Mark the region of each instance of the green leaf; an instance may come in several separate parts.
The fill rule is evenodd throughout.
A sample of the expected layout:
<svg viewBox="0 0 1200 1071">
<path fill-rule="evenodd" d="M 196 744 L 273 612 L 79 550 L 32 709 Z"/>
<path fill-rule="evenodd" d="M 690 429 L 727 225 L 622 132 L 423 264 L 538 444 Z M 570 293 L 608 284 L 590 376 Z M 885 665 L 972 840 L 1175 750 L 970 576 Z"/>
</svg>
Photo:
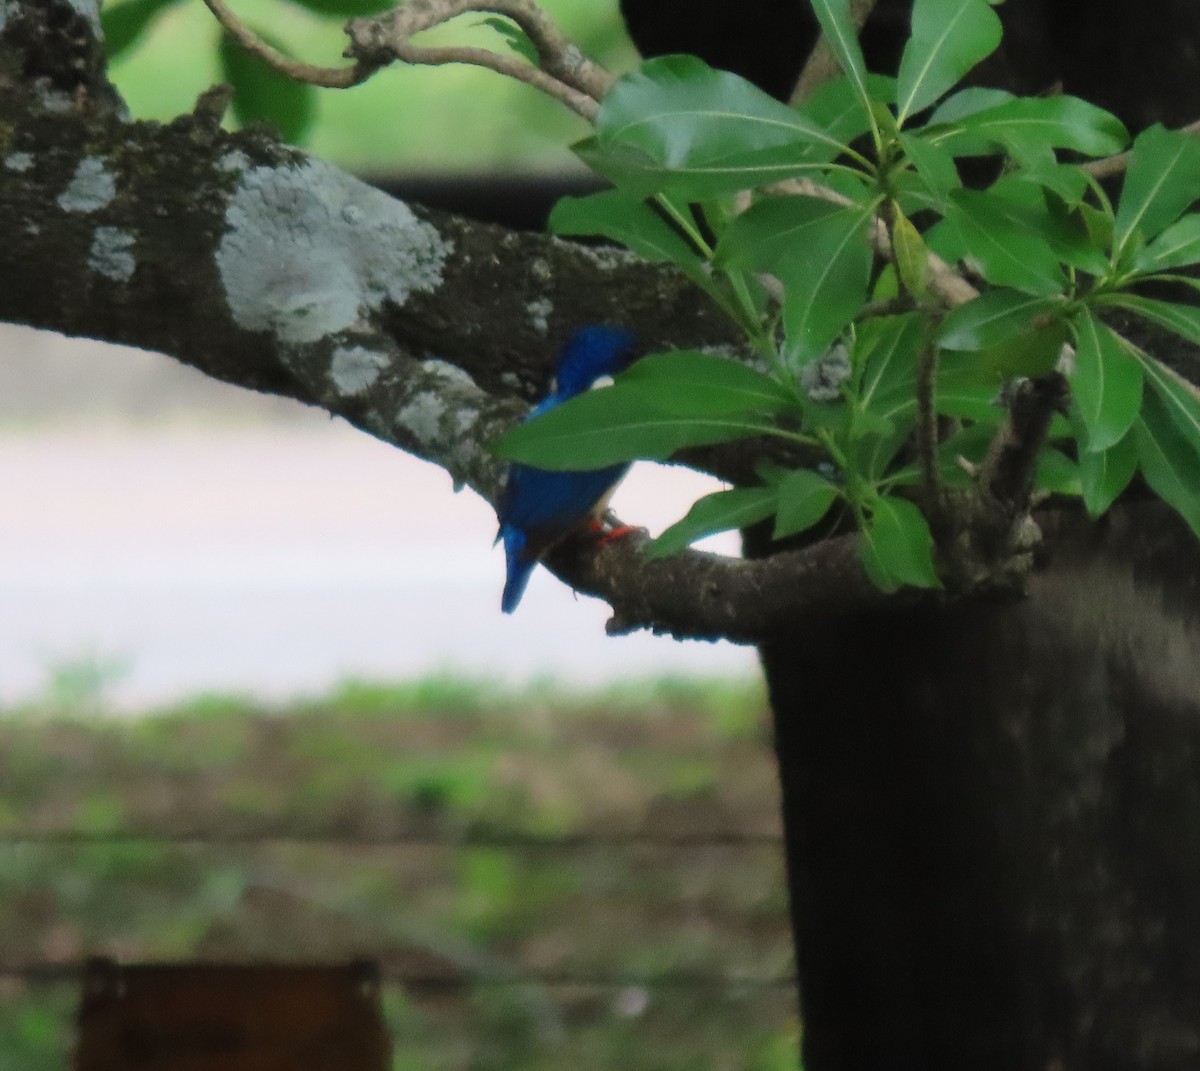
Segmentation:
<svg viewBox="0 0 1200 1071">
<path fill-rule="evenodd" d="M 1138 271 L 1161 271 L 1176 267 L 1200 263 L 1200 213 L 1192 213 L 1181 218 L 1161 232 L 1151 243 L 1138 251 L 1133 261 Z"/>
<path fill-rule="evenodd" d="M 836 485 L 811 470 L 802 469 L 790 471 L 777 484 L 778 502 L 776 509 L 776 521 L 772 538 L 781 539 L 808 530 L 820 521 L 841 493 Z"/>
<path fill-rule="evenodd" d="M 842 76 L 822 85 L 807 99 L 800 104 L 797 110 L 824 130 L 834 139 L 848 145 L 870 129 L 870 120 L 853 84 L 848 78 Z M 895 79 L 868 73 L 866 83 L 868 91 L 875 100 L 889 100 L 894 96 Z M 833 159 L 831 147 L 828 159 Z"/>
<path fill-rule="evenodd" d="M 499 33 L 505 40 L 509 47 L 533 65 L 537 66 L 540 62 L 536 47 L 528 36 L 518 24 L 509 18 L 498 16 L 490 16 L 480 20 L 480 24 L 487 26 Z"/>
<path fill-rule="evenodd" d="M 654 262 L 666 261 L 676 265 L 695 281 L 707 287 L 711 282 L 704 269 L 704 261 L 688 241 L 661 216 L 640 199 L 620 190 L 608 190 L 581 197 L 564 197 L 556 203 L 549 218 L 549 227 L 552 233 L 560 235 L 599 235 L 620 243 L 647 260 Z"/>
<path fill-rule="evenodd" d="M 232 105 L 233 113 L 242 125 L 258 122 L 267 123 L 276 129 L 283 140 L 296 145 L 302 141 L 315 120 L 317 103 L 314 88 L 279 73 L 262 60 L 246 51 L 229 34 L 222 34 L 218 48 L 224 79 L 235 89 Z M 288 53 L 272 36 L 255 29 L 258 36 L 282 53 Z"/>
<path fill-rule="evenodd" d="M 1036 295 L 1060 294 L 1068 286 L 1057 253 L 1048 245 L 1037 228 L 1040 222 L 1036 213 L 1025 211 L 1011 200 L 986 191 L 955 190 L 946 216 L 958 229 L 970 255 L 976 259 L 984 276 L 994 285 L 1011 287 Z"/>
<path fill-rule="evenodd" d="M 1081 489 L 1085 506 L 1092 517 L 1097 517 L 1104 513 L 1127 487 L 1137 469 L 1138 461 L 1137 434 L 1131 430 L 1122 440 L 1105 450 L 1090 453 L 1081 451 L 1079 462 Z"/>
<path fill-rule="evenodd" d="M 1070 202 L 1042 183 L 1041 175 L 1072 193 L 1073 188 L 1067 176 L 1054 168 L 1046 167 L 1032 171 L 1022 171 L 997 181 L 987 190 L 987 196 L 998 198 L 1009 205 L 1008 211 L 1015 226 L 1023 226 L 1044 239 L 1058 259 L 1097 276 L 1107 275 L 1110 270 L 1107 242 L 1096 243 L 1087 216 L 1087 206 Z"/>
<path fill-rule="evenodd" d="M 869 110 L 872 99 L 868 88 L 865 61 L 850 9 L 850 0 L 811 0 L 813 9 L 820 23 L 823 34 L 841 69 L 848 79 L 865 109 Z"/>
<path fill-rule="evenodd" d="M 943 204 L 951 191 L 961 186 L 961 180 L 952 156 L 941 147 L 914 134 L 904 133 L 899 138 L 901 146 L 914 167 L 918 176 L 939 204 Z"/>
<path fill-rule="evenodd" d="M 846 207 L 822 198 L 795 196 L 767 198 L 759 201 L 735 219 L 718 242 L 714 258 L 717 265 L 758 271 L 775 272 L 781 263 L 795 256 L 798 250 L 807 250 L 825 227 L 846 212 Z"/>
<path fill-rule="evenodd" d="M 872 255 L 864 235 L 873 211 L 873 204 L 844 206 L 817 198 L 791 197 L 762 200 L 733 222 L 717 246 L 716 263 L 776 275 L 785 287 L 783 318 L 789 337 L 789 356 L 801 362 L 821 354 L 861 309 L 869 280 Z"/>
<path fill-rule="evenodd" d="M 874 213 L 874 205 L 868 204 L 841 209 L 808 234 L 811 243 L 796 248 L 777 265 L 776 272 L 785 289 L 782 318 L 787 336 L 787 355 L 794 364 L 804 363 L 822 354 L 861 310 L 866 298 L 873 256 L 866 239 L 867 227 Z"/>
<path fill-rule="evenodd" d="M 798 410 L 798 399 L 786 388 L 770 377 L 734 360 L 695 351 L 678 350 L 648 356 L 635 363 L 619 377 L 618 384 L 622 390 L 636 388 L 663 413 L 686 416 L 731 416 L 750 413 L 774 414 Z"/>
<path fill-rule="evenodd" d="M 845 146 L 810 120 L 733 73 L 714 70 L 693 56 L 665 56 L 645 62 L 640 71 L 620 79 L 605 97 L 595 123 L 595 136 L 575 145 L 575 150 L 588 164 L 635 192 L 644 194 L 668 188 L 682 196 L 698 198 L 756 185 L 802 171 L 844 150 Z"/>
<path fill-rule="evenodd" d="M 1071 205 L 1054 190 L 1040 186 L 1046 210 L 1045 238 L 1063 262 L 1099 278 L 1110 273 L 1106 228 L 1100 228 L 1101 241 L 1097 241 L 1097 232 L 1088 216 L 1093 210 L 1082 204 Z M 1019 185 L 1035 185 L 1020 181 Z"/>
<path fill-rule="evenodd" d="M 1179 430 L 1195 449 L 1200 450 L 1200 396 L 1196 387 L 1159 361 L 1143 352 L 1138 352 L 1138 358 L 1152 391 L 1160 400 Z"/>
<path fill-rule="evenodd" d="M 926 136 L 955 155 L 988 155 L 1000 150 L 1018 153 L 1033 144 L 1056 149 L 1068 149 L 1090 156 L 1110 155 L 1121 150 L 1129 139 L 1125 128 L 1114 116 L 1076 97 L 1057 95 L 1037 98 L 1021 97 L 962 116 L 949 125 L 936 130 L 931 127 Z"/>
<path fill-rule="evenodd" d="M 703 200 L 823 170 L 826 165 L 821 161 L 809 161 L 803 147 L 788 146 L 731 154 L 720 158 L 669 166 L 638 148 L 619 144 L 604 145 L 592 136 L 571 146 L 577 156 L 589 167 L 629 193 L 642 198 L 665 192 L 686 201 Z"/>
<path fill-rule="evenodd" d="M 1147 392 L 1141 416 L 1133 427 L 1141 470 L 1147 482 L 1160 497 L 1179 512 L 1196 535 L 1200 538 L 1200 482 L 1196 479 L 1200 468 L 1200 455 L 1181 433 L 1156 393 Z"/>
<path fill-rule="evenodd" d="M 1087 174 L 1078 165 L 1057 163 L 1049 165 L 1037 167 L 1021 172 L 1017 177 L 1022 181 L 1036 184 L 1056 194 L 1064 205 L 1073 209 L 1082 202 L 1090 186 Z"/>
<path fill-rule="evenodd" d="M 872 516 L 863 534 L 859 549 L 860 559 L 871 579 L 883 590 L 889 592 L 906 585 L 922 588 L 942 587 L 932 561 L 933 540 L 928 524 L 918 508 L 907 500 L 889 497 L 876 500 L 872 506 Z"/>
<path fill-rule="evenodd" d="M 113 60 L 127 50 L 149 27 L 156 17 L 180 0 L 131 0 L 117 5 L 103 4 L 101 19 L 105 48 L 109 60 Z"/>
<path fill-rule="evenodd" d="M 510 430 L 491 447 L 498 456 L 553 471 L 588 470 L 635 459 L 665 460 L 684 447 L 732 441 L 771 431 L 774 423 L 756 416 L 693 416 L 662 412 L 653 393 L 620 384 L 608 388 L 590 391 Z"/>
<path fill-rule="evenodd" d="M 1114 239 L 1116 249 L 1121 251 L 1136 230 L 1146 239 L 1154 238 L 1200 197 L 1200 139 L 1177 131 L 1169 131 L 1157 124 L 1142 132 L 1134 142 L 1117 209 Z"/>
<path fill-rule="evenodd" d="M 1200 309 L 1127 293 L 1119 292 L 1104 296 L 1102 300 L 1095 301 L 1096 305 L 1114 305 L 1124 308 L 1149 321 L 1176 333 L 1193 343 L 1200 345 Z"/>
<path fill-rule="evenodd" d="M 899 394 L 906 398 L 914 393 L 916 361 L 924 340 L 925 320 L 919 313 L 907 313 L 902 315 L 872 318 L 858 327 L 852 357 L 854 365 L 863 369 L 859 392 L 860 403 L 869 410 L 874 402 Z"/>
<path fill-rule="evenodd" d="M 898 206 L 894 207 L 894 218 L 891 237 L 896 266 L 901 280 L 909 294 L 919 300 L 925 296 L 928 286 L 929 267 L 928 252 L 919 232 Z"/>
<path fill-rule="evenodd" d="M 1084 307 L 1073 320 L 1077 348 L 1073 368 L 1068 375 L 1074 400 L 1086 433 L 1086 452 L 1104 451 L 1124 438 L 1140 411 L 1142 400 L 1142 371 L 1137 361 L 1127 352 L 1118 336 Z"/>
<path fill-rule="evenodd" d="M 937 335 L 938 345 L 947 350 L 980 351 L 1011 340 L 1018 336 L 1031 336 L 1042 330 L 1061 315 L 1065 303 L 1055 298 L 1031 296 L 1014 290 L 994 289 L 951 311 L 943 321 Z"/>
<path fill-rule="evenodd" d="M 965 74 L 999 45 L 1001 38 L 1001 22 L 985 0 L 914 0 L 911 22 L 911 36 L 904 49 L 897 81 L 898 122 L 901 126 L 910 115 L 925 108 L 960 81 Z"/>
<path fill-rule="evenodd" d="M 983 87 L 968 87 L 949 97 L 934 110 L 924 130 L 932 132 L 939 127 L 956 122 L 970 115 L 990 109 L 1007 102 L 1016 99 L 1012 93 L 998 89 Z"/>
<path fill-rule="evenodd" d="M 1038 491 L 1050 494 L 1077 496 L 1082 495 L 1080 465 L 1059 450 L 1051 448 L 1043 448 L 1037 456 L 1035 478 L 1035 486 Z"/>
<path fill-rule="evenodd" d="M 669 527 L 647 547 L 650 557 L 664 557 L 680 551 L 693 542 L 719 532 L 746 527 L 764 520 L 774 512 L 777 492 L 773 487 L 755 487 L 728 490 L 714 493 L 698 500 L 684 518 Z"/>
</svg>

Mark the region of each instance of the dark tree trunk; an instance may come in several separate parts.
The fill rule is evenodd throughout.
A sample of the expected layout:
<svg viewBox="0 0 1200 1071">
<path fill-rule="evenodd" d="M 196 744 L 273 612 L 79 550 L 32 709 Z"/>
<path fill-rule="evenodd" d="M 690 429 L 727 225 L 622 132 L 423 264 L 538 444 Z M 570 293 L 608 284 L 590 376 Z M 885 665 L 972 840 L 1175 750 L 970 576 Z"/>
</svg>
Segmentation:
<svg viewBox="0 0 1200 1071">
<path fill-rule="evenodd" d="M 898 610 L 886 616 L 826 621 L 769 645 L 762 652 L 776 719 L 808 1071 L 1077 1071 L 1171 1071 L 1200 1068 L 1200 546 L 1161 508 L 1140 506 L 1076 536 L 1020 603 Z"/>
</svg>

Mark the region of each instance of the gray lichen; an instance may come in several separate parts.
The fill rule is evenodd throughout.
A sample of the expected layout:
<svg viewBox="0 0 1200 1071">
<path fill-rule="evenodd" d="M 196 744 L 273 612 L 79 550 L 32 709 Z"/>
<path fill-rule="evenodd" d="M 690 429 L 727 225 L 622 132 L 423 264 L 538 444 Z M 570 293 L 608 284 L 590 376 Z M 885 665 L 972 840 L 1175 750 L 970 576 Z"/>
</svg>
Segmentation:
<svg viewBox="0 0 1200 1071">
<path fill-rule="evenodd" d="M 447 404 L 438 394 L 431 392 L 423 392 L 415 395 L 397 412 L 396 421 L 398 425 L 412 434 L 420 444 L 428 449 L 438 447 L 444 439 L 442 421 L 447 412 Z"/>
<path fill-rule="evenodd" d="M 88 265 L 91 269 L 104 276 L 115 281 L 124 282 L 131 278 L 136 268 L 136 260 L 131 250 L 135 242 L 135 236 L 127 231 L 112 227 L 103 226 L 96 228 L 88 258 Z"/>
<path fill-rule="evenodd" d="M 224 172 L 238 172 L 247 170 L 250 166 L 250 161 L 246 154 L 239 149 L 235 149 L 222 156 L 217 163 L 217 167 Z"/>
<path fill-rule="evenodd" d="M 360 346 L 339 347 L 335 352 L 329 370 L 330 377 L 337 391 L 344 396 L 354 396 L 366 390 L 378 380 L 380 374 L 388 365 L 388 358 L 386 354 Z"/>
<path fill-rule="evenodd" d="M 498 487 L 504 465 L 480 446 L 480 429 L 485 396 L 468 374 L 460 368 L 440 360 L 425 360 L 419 366 L 425 374 L 413 378 L 413 389 L 394 416 L 395 436 L 410 449 L 446 468 L 457 487 L 470 485 L 487 497 Z"/>
<path fill-rule="evenodd" d="M 6 169 L 18 173 L 23 173 L 28 171 L 33 165 L 34 159 L 31 153 L 25 152 L 13 152 L 4 158 L 4 165 Z"/>
<path fill-rule="evenodd" d="M 841 385 L 849 378 L 852 369 L 848 353 L 844 345 L 838 344 L 821 357 L 805 365 L 799 374 L 799 384 L 804 393 L 813 401 L 822 402 L 835 401 L 841 397 Z"/>
<path fill-rule="evenodd" d="M 422 370 L 433 375 L 446 384 L 461 387 L 468 387 L 473 391 L 478 391 L 478 387 L 470 374 L 463 369 L 449 362 L 437 359 L 428 359 L 419 363 Z"/>
<path fill-rule="evenodd" d="M 530 322 L 539 333 L 546 334 L 549 327 L 549 317 L 553 311 L 553 304 L 549 299 L 541 298 L 529 301 L 526 305 L 526 310 L 530 318 Z"/>
<path fill-rule="evenodd" d="M 299 166 L 261 166 L 244 171 L 226 211 L 227 229 L 215 257 L 234 321 L 246 330 L 271 331 L 284 342 L 310 342 L 354 326 L 365 312 L 391 304 L 402 305 L 412 293 L 436 290 L 452 246 L 433 226 L 418 219 L 406 205 L 320 161 L 308 161 Z"/>
<path fill-rule="evenodd" d="M 107 168 L 105 161 L 101 157 L 87 156 L 81 160 L 69 184 L 58 198 L 57 203 L 64 211 L 90 213 L 106 207 L 116 196 L 116 186 L 114 176 Z"/>
</svg>

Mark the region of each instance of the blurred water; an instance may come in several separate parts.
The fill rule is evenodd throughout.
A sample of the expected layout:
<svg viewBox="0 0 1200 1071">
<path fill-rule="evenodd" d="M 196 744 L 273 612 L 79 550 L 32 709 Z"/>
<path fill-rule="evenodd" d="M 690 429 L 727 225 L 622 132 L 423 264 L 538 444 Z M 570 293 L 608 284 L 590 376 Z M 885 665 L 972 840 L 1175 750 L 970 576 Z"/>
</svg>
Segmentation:
<svg viewBox="0 0 1200 1071">
<path fill-rule="evenodd" d="M 350 674 L 386 681 L 442 669 L 516 681 L 548 675 L 573 683 L 596 683 L 624 676 L 673 673 L 734 674 L 754 671 L 753 651 L 724 644 L 681 643 L 654 637 L 605 638 L 606 606 L 576 595 L 541 570 L 516 615 L 507 618 L 497 609 L 503 577 L 502 552 L 491 547 L 496 521 L 489 507 L 470 492 L 454 495 L 447 475 L 333 420 L 202 381 L 165 359 L 96 347 L 30 356 L 30 346 L 47 347 L 47 337 L 5 332 L 0 343 L 0 704 L 37 695 L 65 665 L 111 667 L 113 703 L 124 708 L 166 701 L 199 691 L 240 691 L 275 698 L 319 690 Z M 710 485 L 685 471 L 639 466 L 613 502 L 622 518 L 658 531 Z M 138 415 L 172 414 L 169 421 L 129 419 L 118 385 L 124 376 L 138 397 Z M 98 412 L 90 408 L 89 377 L 112 394 Z M 51 372 L 64 386 L 61 412 L 43 402 L 56 397 L 43 380 Z M 180 390 L 201 399 L 193 410 L 179 401 Z M 33 424 L 19 418 L 33 409 L 41 414 Z M 161 382 L 147 397 L 146 376 Z"/>
</svg>

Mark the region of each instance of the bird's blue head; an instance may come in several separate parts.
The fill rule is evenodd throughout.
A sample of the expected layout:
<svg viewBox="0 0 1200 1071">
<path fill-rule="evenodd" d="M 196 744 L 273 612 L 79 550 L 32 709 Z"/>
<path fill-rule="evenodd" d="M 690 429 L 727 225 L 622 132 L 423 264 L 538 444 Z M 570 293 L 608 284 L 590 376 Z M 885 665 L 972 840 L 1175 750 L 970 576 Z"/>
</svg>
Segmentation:
<svg viewBox="0 0 1200 1071">
<path fill-rule="evenodd" d="M 635 355 L 636 338 L 631 331 L 615 327 L 595 325 L 579 329 L 570 338 L 558 357 L 555 386 L 558 397 L 565 400 L 589 389 L 598 378 L 613 375 L 627 367 Z"/>
</svg>

